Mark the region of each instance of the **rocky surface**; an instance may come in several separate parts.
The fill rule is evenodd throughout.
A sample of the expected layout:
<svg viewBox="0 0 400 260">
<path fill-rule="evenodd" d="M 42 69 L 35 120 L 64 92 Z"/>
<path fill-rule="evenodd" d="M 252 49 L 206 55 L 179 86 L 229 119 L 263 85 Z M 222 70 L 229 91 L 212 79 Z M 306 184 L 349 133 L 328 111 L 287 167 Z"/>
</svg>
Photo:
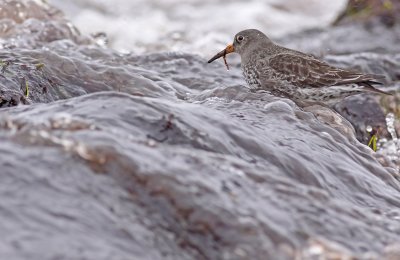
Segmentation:
<svg viewBox="0 0 400 260">
<path fill-rule="evenodd" d="M 357 141 L 350 124 L 332 110 L 317 108 L 301 109 L 289 100 L 277 98 L 262 92 L 251 92 L 244 85 L 239 69 L 235 66 L 227 73 L 222 63 L 206 64 L 207 58 L 183 53 L 124 54 L 93 44 L 93 39 L 81 35 L 60 13 L 55 16 L 19 20 L 11 15 L 7 19 L 27 35 L 9 33 L 3 40 L 0 86 L 0 179 L 0 234 L 0 257 L 7 259 L 291 259 L 311 259 L 328 256 L 379 259 L 395 256 L 400 237 L 400 186 L 395 165 L 383 166 L 379 161 L 388 157 L 384 154 L 376 160 L 374 151 Z M 329 62 L 370 71 L 380 70 L 395 87 L 398 56 L 356 54 L 345 56 L 329 56 Z M 37 8 L 47 16 L 51 7 L 27 1 L 21 1 L 20 11 Z M 28 29 L 34 19 L 40 20 L 34 30 Z M 50 28 L 48 32 L 41 34 L 43 28 Z"/>
<path fill-rule="evenodd" d="M 129 255 L 138 255 L 145 259 L 169 258 L 190 259 L 194 258 L 217 259 L 260 259 L 264 258 L 291 259 L 307 240 L 321 238 L 339 243 L 356 256 L 369 251 L 379 253 L 390 243 L 397 241 L 399 232 L 399 183 L 372 156 L 370 150 L 316 120 L 312 114 L 298 110 L 290 103 L 268 99 L 262 102 L 260 94 L 253 94 L 253 100 L 222 102 L 208 100 L 195 104 L 115 93 L 102 92 L 46 105 L 35 105 L 3 110 L 1 123 L 2 155 L 2 180 L 1 196 L 2 233 L 14 234 L 2 238 L 2 251 L 15 260 L 33 256 L 40 259 L 50 259 L 54 257 L 104 259 L 112 257 L 129 259 Z"/>
</svg>

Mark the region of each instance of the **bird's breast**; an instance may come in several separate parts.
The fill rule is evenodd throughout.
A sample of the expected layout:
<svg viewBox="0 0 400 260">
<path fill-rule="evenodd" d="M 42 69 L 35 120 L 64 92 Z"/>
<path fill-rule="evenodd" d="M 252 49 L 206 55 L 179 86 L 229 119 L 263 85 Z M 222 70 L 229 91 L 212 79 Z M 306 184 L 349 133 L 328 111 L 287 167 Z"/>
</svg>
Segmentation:
<svg viewBox="0 0 400 260">
<path fill-rule="evenodd" d="M 258 74 L 255 67 L 247 65 L 243 65 L 245 66 L 242 66 L 242 71 L 246 82 L 250 87 L 251 88 L 256 88 L 260 87 L 259 75 Z"/>
</svg>

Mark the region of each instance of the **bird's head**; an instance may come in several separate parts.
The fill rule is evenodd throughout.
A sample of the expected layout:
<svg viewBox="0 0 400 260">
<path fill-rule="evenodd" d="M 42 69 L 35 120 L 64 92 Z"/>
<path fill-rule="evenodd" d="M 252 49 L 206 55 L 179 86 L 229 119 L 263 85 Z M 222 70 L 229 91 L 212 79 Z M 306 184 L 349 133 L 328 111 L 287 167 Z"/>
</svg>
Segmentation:
<svg viewBox="0 0 400 260">
<path fill-rule="evenodd" d="M 260 45 L 265 44 L 271 42 L 267 36 L 260 31 L 255 29 L 250 29 L 239 32 L 235 35 L 234 39 L 233 44 L 229 44 L 225 49 L 218 53 L 212 58 L 207 62 L 210 63 L 217 59 L 221 57 L 225 57 L 229 53 L 235 52 L 242 56 L 246 53 L 253 50 Z"/>
</svg>

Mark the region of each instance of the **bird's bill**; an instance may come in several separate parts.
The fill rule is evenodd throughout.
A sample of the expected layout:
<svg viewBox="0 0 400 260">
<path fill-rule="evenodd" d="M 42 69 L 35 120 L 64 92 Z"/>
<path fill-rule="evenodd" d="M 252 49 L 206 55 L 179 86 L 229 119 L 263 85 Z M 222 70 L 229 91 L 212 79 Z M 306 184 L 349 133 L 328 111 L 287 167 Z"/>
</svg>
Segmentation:
<svg viewBox="0 0 400 260">
<path fill-rule="evenodd" d="M 207 62 L 210 63 L 219 58 L 224 57 L 228 54 L 234 52 L 234 46 L 231 44 L 229 44 L 225 49 L 218 53 Z"/>
</svg>

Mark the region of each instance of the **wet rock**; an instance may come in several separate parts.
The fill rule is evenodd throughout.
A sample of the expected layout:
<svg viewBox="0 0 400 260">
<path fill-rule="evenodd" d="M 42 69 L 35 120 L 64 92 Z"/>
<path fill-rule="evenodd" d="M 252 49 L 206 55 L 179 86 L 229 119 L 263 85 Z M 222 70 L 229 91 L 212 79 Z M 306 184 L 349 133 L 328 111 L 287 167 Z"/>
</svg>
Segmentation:
<svg viewBox="0 0 400 260">
<path fill-rule="evenodd" d="M 39 48 L 48 43 L 59 40 L 69 39 L 80 44 L 91 43 L 90 37 L 81 36 L 79 32 L 69 21 L 65 19 L 60 11 L 48 5 L 43 2 L 27 0 L 7 0 L 0 2 L 0 17 L 1 21 L 0 34 L 0 45 L 1 49 L 24 48 Z"/>
<path fill-rule="evenodd" d="M 25 106 L 2 110 L 0 124 L 2 177 L 0 210 L 2 218 L 1 232 L 13 231 L 13 238 L 1 238 L 2 249 L 10 258 L 19 259 L 34 255 L 41 259 L 51 259 L 59 255 L 71 258 L 87 257 L 106 260 L 111 255 L 121 258 L 139 254 L 145 259 L 256 259 L 265 258 L 292 259 L 294 252 L 302 249 L 307 238 L 318 236 L 327 241 L 334 241 L 356 256 L 368 251 L 380 253 L 389 242 L 398 240 L 399 184 L 371 155 L 370 151 L 352 139 L 348 140 L 335 130 L 321 123 L 311 114 L 299 110 L 290 103 L 279 101 L 207 101 L 197 104 L 179 103 L 158 98 L 138 97 L 108 91 L 48 104 Z M 26 233 L 36 235 L 32 241 Z"/>
<path fill-rule="evenodd" d="M 188 99 L 191 95 L 207 88 L 219 86 L 223 84 L 237 84 L 244 83 L 239 70 L 232 72 L 231 77 L 227 78 L 227 73 L 222 67 L 208 66 L 204 59 L 193 55 L 174 53 L 166 53 L 140 56 L 130 55 L 123 55 L 111 50 L 107 50 L 94 46 L 79 46 L 69 41 L 60 41 L 49 44 L 45 49 L 0 51 L 0 56 L 3 62 L 2 69 L 0 73 L 0 98 L 4 102 L 0 102 L 0 106 L 10 106 L 19 104 L 38 103 L 48 102 L 100 91 L 118 91 L 140 96 L 161 97 L 167 99 Z M 29 96 L 26 90 L 29 89 Z"/>
<path fill-rule="evenodd" d="M 354 129 L 348 120 L 347 120 L 331 109 L 326 107 L 324 107 L 317 105 L 312 106 L 306 107 L 305 106 L 304 111 L 310 112 L 321 122 L 325 124 L 330 126 L 349 138 L 353 138 L 355 137 L 354 133 Z"/>
<path fill-rule="evenodd" d="M 1 49 L 0 108 L 0 234 L 0 255 L 10 259 L 129 259 L 133 256 L 143 259 L 289 259 L 318 251 L 323 256 L 344 256 L 362 258 L 366 253 L 380 257 L 391 252 L 389 246 L 400 240 L 400 183 L 392 164 L 383 167 L 370 149 L 355 140 L 352 127 L 331 111 L 315 108 L 310 112 L 298 108 L 292 101 L 272 96 L 264 91 L 249 92 L 236 65 L 227 73 L 222 63 L 207 64 L 205 58 L 184 53 L 122 54 L 80 39 L 79 34 L 73 30 L 58 37 L 33 37 L 29 30 L 26 37 L 19 37 L 21 43 Z M 372 65 L 383 57 L 358 59 L 350 56 L 349 60 L 338 57 L 330 60 L 351 65 L 360 60 L 361 68 L 376 70 Z M 397 63 L 396 56 L 389 63 L 383 58 L 387 80 L 394 80 Z M 49 16 L 43 22 L 59 20 Z M 58 26 L 52 28 L 57 35 Z M 27 20 L 17 22 L 23 25 Z"/>
<path fill-rule="evenodd" d="M 355 96 L 347 98 L 343 101 L 334 106 L 336 111 L 337 111 L 349 121 L 355 128 L 357 139 L 361 142 L 367 145 L 369 142 L 373 134 L 378 134 L 379 138 L 389 138 L 391 137 L 387 129 L 385 118 L 385 115 L 379 103 L 376 98 L 371 96 L 367 94 L 366 96 L 360 95 Z"/>
</svg>

